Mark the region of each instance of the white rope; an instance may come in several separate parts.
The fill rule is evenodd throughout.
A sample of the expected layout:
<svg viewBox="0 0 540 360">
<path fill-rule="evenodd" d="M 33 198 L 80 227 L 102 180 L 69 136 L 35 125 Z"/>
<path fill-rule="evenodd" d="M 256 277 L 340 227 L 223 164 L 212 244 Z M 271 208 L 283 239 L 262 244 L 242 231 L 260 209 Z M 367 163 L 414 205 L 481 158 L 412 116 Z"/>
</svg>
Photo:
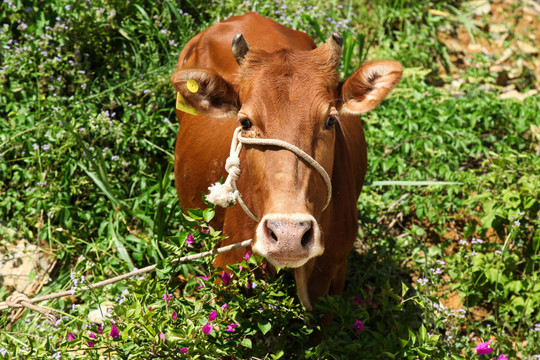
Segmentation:
<svg viewBox="0 0 540 360">
<path fill-rule="evenodd" d="M 240 161 L 239 156 L 242 148 L 242 144 L 275 146 L 281 147 L 292 152 L 303 159 L 320 173 L 327 187 L 327 199 L 323 211 L 329 205 L 332 195 L 332 189 L 330 177 L 326 171 L 315 159 L 299 148 L 282 140 L 274 139 L 248 138 L 241 136 L 242 127 L 235 128 L 232 140 L 230 154 L 226 161 L 225 168 L 229 175 L 223 184 L 216 183 L 209 187 L 210 192 L 206 197 L 207 200 L 215 205 L 226 207 L 236 202 L 238 202 L 247 215 L 255 221 L 258 222 L 257 218 L 244 202 L 237 188 L 236 182 L 241 174 Z"/>
</svg>

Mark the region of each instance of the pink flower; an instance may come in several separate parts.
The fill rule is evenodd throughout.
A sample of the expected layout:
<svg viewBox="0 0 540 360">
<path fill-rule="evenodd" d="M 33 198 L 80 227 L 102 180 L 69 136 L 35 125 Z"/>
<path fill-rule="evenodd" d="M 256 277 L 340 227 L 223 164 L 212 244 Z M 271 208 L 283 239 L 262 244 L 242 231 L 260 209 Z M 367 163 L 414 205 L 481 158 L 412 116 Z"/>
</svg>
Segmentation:
<svg viewBox="0 0 540 360">
<path fill-rule="evenodd" d="M 502 354 L 496 359 L 499 360 L 510 360 L 503 354 Z"/>
<path fill-rule="evenodd" d="M 198 288 L 196 289 L 200 289 L 204 288 L 204 283 L 200 282 L 202 281 L 197 280 L 199 283 L 200 284 Z M 198 276 L 201 278 L 206 281 L 208 281 L 208 276 Z"/>
<path fill-rule="evenodd" d="M 202 328 L 202 332 L 207 335 L 212 331 L 213 325 L 212 325 L 208 323 Z"/>
<path fill-rule="evenodd" d="M 359 333 L 364 330 L 364 325 L 361 320 L 356 320 L 353 326 L 353 329 L 357 331 Z"/>
<path fill-rule="evenodd" d="M 93 332 L 89 332 L 88 336 L 91 338 L 96 339 L 97 338 L 95 334 Z"/>
<path fill-rule="evenodd" d="M 181 348 L 178 350 L 182 353 L 186 354 L 188 353 L 188 349 L 184 347 L 185 348 Z"/>
<path fill-rule="evenodd" d="M 76 339 L 75 335 L 73 333 L 69 332 L 68 335 L 68 341 L 71 341 Z"/>
<path fill-rule="evenodd" d="M 102 333 L 103 335 L 103 325 L 101 325 L 97 327 L 97 333 L 101 335 Z"/>
<path fill-rule="evenodd" d="M 479 355 L 488 354 L 494 351 L 494 349 L 490 348 L 489 345 L 489 339 L 487 342 L 481 343 L 476 346 L 476 350 Z"/>
<path fill-rule="evenodd" d="M 117 328 L 116 329 L 115 325 L 111 325 L 110 337 L 115 338 L 119 336 L 119 332 Z"/>
<path fill-rule="evenodd" d="M 161 331 L 159 336 L 162 342 L 166 341 L 165 340 L 165 334 Z"/>
<path fill-rule="evenodd" d="M 226 303 L 221 306 L 222 311 L 224 311 L 228 309 L 228 305 Z"/>
<path fill-rule="evenodd" d="M 194 238 L 192 234 L 189 234 L 186 238 L 186 242 L 189 246 L 190 245 L 194 243 Z"/>
<path fill-rule="evenodd" d="M 230 274 L 224 271 L 223 270 L 221 277 L 224 285 L 228 285 L 230 283 L 231 279 L 231 278 Z"/>
<path fill-rule="evenodd" d="M 233 323 L 228 325 L 227 324 L 226 331 L 229 332 L 234 332 L 236 328 L 238 325 Z"/>
<path fill-rule="evenodd" d="M 148 309 L 150 311 L 153 309 L 152 306 L 149 306 Z"/>
<path fill-rule="evenodd" d="M 209 322 L 215 320 L 217 316 L 217 311 L 215 310 L 213 311 L 209 314 L 208 320 Z"/>
<path fill-rule="evenodd" d="M 249 251 L 247 251 L 245 255 L 245 260 L 247 261 L 249 260 L 251 256 L 251 252 Z"/>
<path fill-rule="evenodd" d="M 173 297 L 173 296 L 174 295 L 170 294 L 165 293 L 162 298 L 166 301 L 167 305 Z"/>
<path fill-rule="evenodd" d="M 177 313 L 175 312 L 174 311 L 171 317 L 173 321 L 176 321 L 177 317 Z"/>
<path fill-rule="evenodd" d="M 208 229 L 201 229 L 201 232 L 208 234 L 210 230 Z"/>
<path fill-rule="evenodd" d="M 355 297 L 353 298 L 354 304 L 358 305 L 363 306 L 365 305 L 365 301 L 361 298 L 357 296 L 353 296 Z"/>
<path fill-rule="evenodd" d="M 93 347 L 94 345 L 94 343 L 89 340 L 87 340 L 87 343 L 89 347 Z"/>
</svg>

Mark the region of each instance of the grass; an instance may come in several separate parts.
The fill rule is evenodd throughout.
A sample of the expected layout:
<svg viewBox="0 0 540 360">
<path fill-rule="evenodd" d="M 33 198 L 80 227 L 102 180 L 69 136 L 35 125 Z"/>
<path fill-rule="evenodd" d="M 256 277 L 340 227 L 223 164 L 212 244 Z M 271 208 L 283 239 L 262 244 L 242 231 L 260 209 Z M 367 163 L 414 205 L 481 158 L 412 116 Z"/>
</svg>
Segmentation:
<svg viewBox="0 0 540 360">
<path fill-rule="evenodd" d="M 458 3 L 393 1 L 225 2 L 167 1 L 17 2 L 5 1 L 0 9 L 0 152 L 0 239 L 3 250 L 21 238 L 38 245 L 60 264 L 40 294 L 72 289 L 76 294 L 45 304 L 62 312 L 62 320 L 55 325 L 28 311 L 13 325 L 8 311 L 0 312 L 0 354 L 5 358 L 98 358 L 345 359 L 445 359 L 494 358 L 525 359 L 540 358 L 540 261 L 540 159 L 537 154 L 539 139 L 532 125 L 539 126 L 540 100 L 538 96 L 521 101 L 499 100 L 496 93 L 480 91 L 478 85 L 496 83 L 487 65 L 468 70 L 460 98 L 430 84 L 440 68 L 452 68 L 445 49 L 436 38 L 437 27 L 464 20 Z M 174 92 L 168 81 L 181 48 L 191 37 L 214 22 L 251 9 L 308 33 L 320 44 L 333 30 L 343 33 L 347 47 L 341 69 L 343 75 L 350 74 L 364 59 L 395 58 L 407 67 L 399 88 L 375 111 L 363 116 L 369 152 L 368 181 L 448 181 L 460 184 L 441 186 L 366 186 L 358 202 L 361 240 L 351 254 L 345 295 L 322 300 L 316 312 L 304 312 L 296 298 L 292 276 L 284 270 L 272 277 L 256 277 L 265 265 L 255 256 L 232 268 L 231 283 L 217 285 L 210 258 L 183 265 L 171 265 L 171 258 L 212 248 L 222 235 L 207 226 L 214 210 L 180 211 L 172 175 L 173 148 L 177 129 L 174 112 Z M 84 293 L 81 284 L 97 281 L 158 262 L 156 273 Z M 87 317 L 107 300 L 112 310 L 102 329 Z M 329 310 L 336 314 L 329 329 L 320 329 L 319 318 Z M 489 340 L 494 353 L 478 356 L 475 346 Z M 446 18 L 431 15 L 432 8 L 458 15 Z M 5 300 L 11 290 L 0 287 L 0 299 Z M 112 327 L 118 329 L 118 337 L 111 336 Z"/>
</svg>

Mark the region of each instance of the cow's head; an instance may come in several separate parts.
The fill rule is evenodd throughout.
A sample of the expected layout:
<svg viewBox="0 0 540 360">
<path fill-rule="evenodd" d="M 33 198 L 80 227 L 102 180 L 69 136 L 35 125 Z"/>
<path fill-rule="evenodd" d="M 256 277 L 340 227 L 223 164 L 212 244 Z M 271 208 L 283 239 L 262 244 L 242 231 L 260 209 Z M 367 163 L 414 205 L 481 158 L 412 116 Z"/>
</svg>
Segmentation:
<svg viewBox="0 0 540 360">
<path fill-rule="evenodd" d="M 311 51 L 285 49 L 270 53 L 251 48 L 240 34 L 233 41 L 232 52 L 239 66 L 235 80 L 230 83 L 211 69 L 180 69 L 172 75 L 172 82 L 177 91 L 194 107 L 203 114 L 213 117 L 236 117 L 244 137 L 278 139 L 294 145 L 310 155 L 332 176 L 336 135 L 340 130 L 340 118 L 353 116 L 373 110 L 395 86 L 401 78 L 402 68 L 399 63 L 392 61 L 374 61 L 362 66 L 344 82 L 340 82 L 337 69 L 342 53 L 342 37 L 335 33 L 326 43 Z M 323 254 L 324 246 L 318 221 L 323 213 L 327 194 L 326 186 L 319 172 L 294 153 L 279 147 L 251 145 L 245 147 L 246 160 L 242 167 L 249 178 L 251 209 L 260 220 L 253 238 L 252 249 L 278 267 L 300 267 L 310 259 Z M 191 78 L 199 84 L 196 93 L 187 89 L 187 83 Z"/>
</svg>

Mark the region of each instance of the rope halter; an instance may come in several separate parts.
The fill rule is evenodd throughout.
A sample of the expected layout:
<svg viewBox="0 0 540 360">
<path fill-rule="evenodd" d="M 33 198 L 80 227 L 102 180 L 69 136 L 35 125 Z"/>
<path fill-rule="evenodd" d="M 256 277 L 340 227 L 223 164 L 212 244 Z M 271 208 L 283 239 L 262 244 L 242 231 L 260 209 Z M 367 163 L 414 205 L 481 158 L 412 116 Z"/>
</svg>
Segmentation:
<svg viewBox="0 0 540 360">
<path fill-rule="evenodd" d="M 206 200 L 215 205 L 225 207 L 238 202 L 247 215 L 258 223 L 258 219 L 247 206 L 243 200 L 241 195 L 237 188 L 236 182 L 241 174 L 240 160 L 239 156 L 242 149 L 242 144 L 257 145 L 264 145 L 281 147 L 292 152 L 304 160 L 319 172 L 325 182 L 327 189 L 327 197 L 323 212 L 329 204 L 332 196 L 332 189 L 330 177 L 326 171 L 315 159 L 299 148 L 282 140 L 274 139 L 248 138 L 241 136 L 242 127 L 237 127 L 234 132 L 231 145 L 230 154 L 225 163 L 225 169 L 229 175 L 223 184 L 217 182 L 209 187 L 210 193 L 206 196 Z"/>
</svg>

